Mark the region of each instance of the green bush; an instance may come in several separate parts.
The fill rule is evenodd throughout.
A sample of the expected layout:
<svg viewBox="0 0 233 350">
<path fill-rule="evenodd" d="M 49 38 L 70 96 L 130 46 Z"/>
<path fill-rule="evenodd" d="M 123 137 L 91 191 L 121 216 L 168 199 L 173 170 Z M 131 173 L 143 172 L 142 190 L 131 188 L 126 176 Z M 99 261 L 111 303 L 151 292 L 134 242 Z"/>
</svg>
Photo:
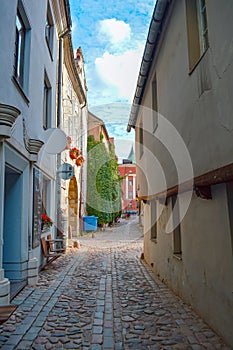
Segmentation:
<svg viewBox="0 0 233 350">
<path fill-rule="evenodd" d="M 112 223 L 115 219 L 121 215 L 121 179 L 118 170 L 114 147 L 113 145 L 110 146 L 110 150 L 108 150 L 102 141 L 95 141 L 93 134 L 88 137 L 87 149 L 88 147 L 87 176 L 87 212 L 89 216 L 94 215 L 98 217 L 98 223 L 101 227 L 105 223 Z"/>
</svg>

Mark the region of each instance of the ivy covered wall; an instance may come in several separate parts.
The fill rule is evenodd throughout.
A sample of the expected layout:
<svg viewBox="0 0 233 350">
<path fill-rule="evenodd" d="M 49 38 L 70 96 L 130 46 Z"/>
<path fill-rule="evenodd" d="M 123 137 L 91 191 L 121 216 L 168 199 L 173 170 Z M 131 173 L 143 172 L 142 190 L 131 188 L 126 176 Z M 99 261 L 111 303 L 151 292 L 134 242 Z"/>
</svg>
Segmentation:
<svg viewBox="0 0 233 350">
<path fill-rule="evenodd" d="M 121 179 L 118 170 L 115 155 L 114 145 L 109 144 L 111 148 L 107 149 L 102 137 L 100 137 L 100 141 L 95 141 L 93 135 L 88 136 L 87 148 L 88 150 L 87 169 L 87 215 L 94 215 L 98 217 L 98 223 L 101 227 L 105 223 L 112 223 L 115 219 L 121 215 Z"/>
</svg>

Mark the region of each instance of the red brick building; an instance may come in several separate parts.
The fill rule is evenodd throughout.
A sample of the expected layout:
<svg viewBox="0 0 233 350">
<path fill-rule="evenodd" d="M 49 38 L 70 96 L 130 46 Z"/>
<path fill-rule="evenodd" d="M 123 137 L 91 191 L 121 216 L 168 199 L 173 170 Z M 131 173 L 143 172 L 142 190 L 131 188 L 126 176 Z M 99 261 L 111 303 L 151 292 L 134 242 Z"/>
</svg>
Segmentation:
<svg viewBox="0 0 233 350">
<path fill-rule="evenodd" d="M 122 181 L 122 211 L 123 213 L 129 211 L 139 212 L 138 211 L 136 197 L 136 165 L 134 164 L 122 164 L 117 166 L 121 177 L 125 177 Z"/>
</svg>

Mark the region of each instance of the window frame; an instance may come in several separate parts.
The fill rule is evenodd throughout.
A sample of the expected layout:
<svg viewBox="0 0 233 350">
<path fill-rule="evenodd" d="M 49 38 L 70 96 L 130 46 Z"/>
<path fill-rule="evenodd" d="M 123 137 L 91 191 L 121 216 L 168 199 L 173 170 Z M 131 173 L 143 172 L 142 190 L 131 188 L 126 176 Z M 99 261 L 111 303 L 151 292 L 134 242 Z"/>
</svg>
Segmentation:
<svg viewBox="0 0 233 350">
<path fill-rule="evenodd" d="M 152 132 L 154 133 L 156 130 L 158 126 L 158 97 L 157 84 L 157 80 L 156 73 L 152 82 Z"/>
<path fill-rule="evenodd" d="M 157 201 L 155 200 L 151 200 L 150 203 L 150 236 L 150 240 L 156 243 L 157 243 L 158 235 L 157 215 Z M 155 214 L 153 217 L 153 212 Z M 155 218 L 155 222 L 154 220 Z M 153 218 L 153 221 L 152 219 Z"/>
<path fill-rule="evenodd" d="M 47 44 L 51 58 L 52 58 L 53 53 L 54 29 L 54 23 L 52 14 L 49 2 L 48 0 L 47 7 L 46 15 L 45 28 L 45 40 Z"/>
<path fill-rule="evenodd" d="M 51 181 L 49 178 L 42 173 L 42 191 L 41 195 L 42 205 L 42 214 L 47 214 L 45 215 L 50 216 L 50 197 Z"/>
<path fill-rule="evenodd" d="M 227 199 L 228 213 L 229 217 L 230 235 L 230 239 L 232 255 L 233 257 L 233 181 L 226 183 L 226 189 Z"/>
<path fill-rule="evenodd" d="M 144 133 L 143 126 L 143 122 L 141 119 L 139 126 L 139 158 L 141 159 L 143 155 L 144 151 Z"/>
<path fill-rule="evenodd" d="M 209 46 L 208 31 L 208 26 L 206 8 L 206 4 L 205 0 L 197 0 L 198 2 L 198 6 L 197 4 L 198 10 L 197 12 L 198 16 L 199 34 L 200 41 L 201 55 L 203 55 L 206 50 L 207 50 Z"/>
<path fill-rule="evenodd" d="M 72 84 L 70 78 L 68 78 L 67 81 L 67 96 L 72 102 Z"/>
<path fill-rule="evenodd" d="M 25 43 L 26 29 L 24 23 L 20 14 L 19 10 L 17 8 L 16 21 L 16 30 L 15 51 L 14 71 L 14 75 L 15 78 L 21 86 L 23 86 L 24 66 L 25 47 Z M 21 27 L 19 29 L 17 23 L 18 21 Z M 22 34 L 19 33 L 21 32 Z"/>
<path fill-rule="evenodd" d="M 19 0 L 15 20 L 15 48 L 14 52 L 13 75 L 13 81 L 21 93 L 26 102 L 30 102 L 27 97 L 29 82 L 30 55 L 31 28 L 30 24 L 21 0 Z M 20 24 L 22 29 L 17 25 L 17 21 L 19 25 Z M 23 34 L 20 34 L 21 29 Z"/>
<path fill-rule="evenodd" d="M 208 22 L 207 15 L 206 4 L 205 0 L 186 0 L 186 14 L 187 34 L 188 46 L 189 68 L 189 75 L 193 72 L 208 49 L 209 48 L 208 29 Z"/>
<path fill-rule="evenodd" d="M 131 191 L 128 191 L 128 199 L 133 199 L 133 191 L 129 190 Z"/>
<path fill-rule="evenodd" d="M 51 127 L 51 104 L 52 88 L 46 72 L 44 74 L 44 84 L 43 103 L 43 129 L 46 130 Z"/>
<path fill-rule="evenodd" d="M 176 194 L 171 197 L 171 206 L 173 219 L 173 223 L 175 224 L 178 222 L 180 223 L 174 228 L 173 229 L 173 255 L 179 259 L 181 260 L 182 258 L 182 239 L 181 235 L 180 216 L 179 203 L 178 199 L 178 195 Z"/>
</svg>

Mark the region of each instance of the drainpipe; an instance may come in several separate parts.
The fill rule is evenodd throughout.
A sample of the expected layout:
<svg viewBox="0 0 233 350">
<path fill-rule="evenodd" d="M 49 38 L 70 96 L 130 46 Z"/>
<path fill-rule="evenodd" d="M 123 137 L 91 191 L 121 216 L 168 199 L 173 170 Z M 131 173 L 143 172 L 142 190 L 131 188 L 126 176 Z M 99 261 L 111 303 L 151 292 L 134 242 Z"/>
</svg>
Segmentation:
<svg viewBox="0 0 233 350">
<path fill-rule="evenodd" d="M 83 210 L 83 203 L 84 205 L 83 199 L 86 198 L 82 195 L 86 193 L 86 189 L 84 189 L 84 182 L 83 178 L 87 178 L 86 177 L 84 173 L 84 169 L 85 168 L 81 167 L 80 178 L 81 188 L 80 192 L 79 205 L 79 226 L 81 237 L 83 232 L 83 227 L 82 212 L 85 214 Z M 84 142 L 83 138 L 84 138 L 83 132 L 84 126 L 84 117 L 83 115 L 84 111 L 84 107 L 86 107 L 86 99 L 85 102 L 80 106 L 81 110 L 81 131 L 82 129 L 81 136 L 81 149 L 83 153 L 83 148 Z M 87 153 L 85 153 L 85 157 L 87 161 Z M 85 130 L 85 134 L 87 131 L 88 130 Z M 85 166 L 86 168 L 86 165 Z"/>
<path fill-rule="evenodd" d="M 0 305 L 8 305 L 10 301 L 10 283 L 8 279 L 4 277 L 4 270 L 2 266 L 3 256 L 3 233 L 4 211 L 4 197 L 5 175 L 5 159 L 4 144 L 3 140 L 0 140 L 0 170 L 1 168 L 0 177 L 0 193 L 2 194 L 0 197 Z"/>
<path fill-rule="evenodd" d="M 0 201 L 0 281 L 2 280 L 1 275 L 2 263 L 3 259 L 3 232 L 4 212 L 4 196 L 5 176 L 5 161 L 4 144 L 3 140 L 0 140 L 0 170 L 1 168 L 0 177 L 0 194 L 1 192 Z"/>
</svg>

